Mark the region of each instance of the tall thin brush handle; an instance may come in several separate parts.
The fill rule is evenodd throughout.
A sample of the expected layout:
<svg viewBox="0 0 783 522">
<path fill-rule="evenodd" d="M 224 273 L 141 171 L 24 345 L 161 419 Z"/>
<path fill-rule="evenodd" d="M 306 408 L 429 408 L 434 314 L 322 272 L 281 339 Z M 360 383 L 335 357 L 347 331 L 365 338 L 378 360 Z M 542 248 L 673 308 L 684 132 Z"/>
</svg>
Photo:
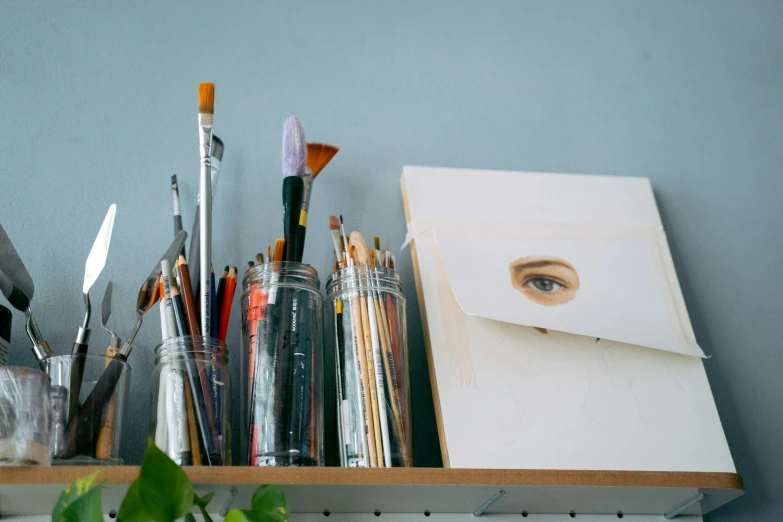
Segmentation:
<svg viewBox="0 0 783 522">
<path fill-rule="evenodd" d="M 200 162 L 200 206 L 199 210 L 200 242 L 199 290 L 201 298 L 200 310 L 201 318 L 201 332 L 204 337 L 208 338 L 212 337 L 212 323 L 211 266 L 211 158 L 210 151 L 212 136 L 212 114 L 199 114 Z"/>
</svg>

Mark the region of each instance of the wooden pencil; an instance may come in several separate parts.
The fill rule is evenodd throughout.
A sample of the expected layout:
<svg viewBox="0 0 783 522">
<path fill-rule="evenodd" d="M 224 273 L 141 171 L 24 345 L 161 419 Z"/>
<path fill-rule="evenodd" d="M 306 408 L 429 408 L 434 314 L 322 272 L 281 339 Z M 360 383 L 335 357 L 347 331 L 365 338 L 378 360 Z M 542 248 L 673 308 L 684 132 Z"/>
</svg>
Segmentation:
<svg viewBox="0 0 783 522">
<path fill-rule="evenodd" d="M 186 411 L 188 419 L 188 432 L 192 457 L 192 466 L 202 466 L 200 447 L 199 444 L 198 430 L 196 424 L 195 414 L 193 400 L 192 390 L 187 379 L 183 379 L 184 385 L 184 393 L 186 401 Z"/>
</svg>

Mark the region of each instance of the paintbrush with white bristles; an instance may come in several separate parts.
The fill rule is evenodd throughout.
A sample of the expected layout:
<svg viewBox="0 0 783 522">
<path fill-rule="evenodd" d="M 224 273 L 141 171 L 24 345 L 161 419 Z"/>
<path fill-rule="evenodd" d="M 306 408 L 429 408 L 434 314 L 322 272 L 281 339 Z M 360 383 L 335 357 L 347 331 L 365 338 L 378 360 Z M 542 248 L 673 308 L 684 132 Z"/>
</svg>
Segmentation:
<svg viewBox="0 0 783 522">
<path fill-rule="evenodd" d="M 307 151 L 304 133 L 300 123 L 296 117 L 292 115 L 284 122 L 283 135 L 282 162 L 283 183 L 282 194 L 284 213 L 285 260 L 300 262 L 298 244 L 298 228 L 304 188 L 304 178 Z"/>
</svg>

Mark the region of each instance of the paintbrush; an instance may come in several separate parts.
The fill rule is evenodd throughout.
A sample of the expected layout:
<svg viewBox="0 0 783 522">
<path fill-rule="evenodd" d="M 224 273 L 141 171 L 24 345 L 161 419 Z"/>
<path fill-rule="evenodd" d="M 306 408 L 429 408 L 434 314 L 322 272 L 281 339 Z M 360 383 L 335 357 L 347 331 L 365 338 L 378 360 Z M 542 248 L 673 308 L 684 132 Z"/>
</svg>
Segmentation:
<svg viewBox="0 0 783 522">
<path fill-rule="evenodd" d="M 280 456 L 280 462 L 288 463 L 287 455 L 267 455 L 260 451 L 257 442 L 262 439 L 261 430 L 265 422 L 260 416 L 256 418 L 257 408 L 262 409 L 263 401 L 269 400 L 271 394 L 277 392 L 275 396 L 275 405 L 281 407 L 285 406 L 283 391 L 284 378 L 288 379 L 285 362 L 277 357 L 282 344 L 277 337 L 283 329 L 281 324 L 283 315 L 280 306 L 276 303 L 278 290 L 277 282 L 277 276 L 273 271 L 271 287 L 267 295 L 265 311 L 267 319 L 265 323 L 266 331 L 262 332 L 257 329 L 261 322 L 257 320 L 255 326 L 249 325 L 250 337 L 255 340 L 251 349 L 249 369 L 249 379 L 252 384 L 250 390 L 250 405 L 249 426 L 250 439 L 248 462 L 253 466 L 257 465 L 258 459 L 271 457 L 273 462 L 277 462 Z M 263 338 L 273 345 L 273 352 L 271 364 L 271 377 L 264 380 L 260 377 L 259 366 L 262 357 L 257 353 L 259 340 Z M 274 445 L 281 439 L 283 430 L 283 419 L 279 410 L 272 415 L 273 424 L 271 428 Z M 283 260 L 286 247 L 286 242 L 284 238 L 278 238 L 275 242 L 274 252 L 268 261 L 279 262 Z"/>
<path fill-rule="evenodd" d="M 313 181 L 339 150 L 338 148 L 331 145 L 316 143 L 307 143 L 306 152 L 306 166 L 304 176 L 304 190 L 298 228 L 298 248 L 297 257 L 300 262 L 302 258 L 305 240 L 309 206 Z"/>
<path fill-rule="evenodd" d="M 187 260 L 190 268 L 191 286 L 194 298 L 199 294 L 200 258 L 200 203 L 201 199 L 200 194 L 197 199 L 193 226 L 191 230 L 191 242 Z M 224 146 L 222 141 L 214 134 L 212 135 L 211 158 L 211 183 L 212 201 L 214 201 L 215 194 L 218 182 L 223 154 Z"/>
<path fill-rule="evenodd" d="M 370 308 L 374 306 L 371 293 L 367 293 L 360 296 L 360 305 L 365 349 L 367 353 L 368 370 L 374 378 L 370 384 L 370 393 L 373 404 L 373 411 L 376 416 L 376 443 L 378 450 L 378 467 L 390 467 L 390 442 L 384 390 L 383 372 L 377 322 L 375 313 L 370 314 Z M 367 281 L 369 285 L 369 276 L 370 248 L 363 236 L 359 232 L 353 231 L 350 236 L 349 242 L 357 266 L 365 266 Z"/>
<path fill-rule="evenodd" d="M 344 226 L 343 216 L 339 214 L 340 232 L 342 237 L 342 241 L 344 252 L 346 266 L 353 266 L 353 258 L 349 246 L 348 238 L 347 237 Z"/>
<path fill-rule="evenodd" d="M 0 224 L 0 290 L 12 306 L 18 310 L 24 312 L 26 317 L 26 331 L 31 341 L 33 353 L 41 368 L 45 370 L 44 359 L 54 355 L 48 344 L 43 339 L 36 322 L 30 306 L 34 293 L 34 282 L 5 231 Z"/>
<path fill-rule="evenodd" d="M 282 196 L 284 212 L 284 236 L 286 244 L 285 261 L 302 261 L 298 257 L 298 226 L 303 197 L 304 183 L 303 179 L 306 159 L 306 144 L 303 130 L 300 123 L 296 117 L 292 115 L 284 122 L 283 133 L 282 162 L 283 183 Z"/>
<path fill-rule="evenodd" d="M 342 256 L 343 252 L 342 243 L 342 238 L 340 230 L 340 222 L 338 217 L 334 216 L 330 216 L 329 221 L 329 227 L 335 253 L 335 259 L 340 267 L 342 264 Z"/>
<path fill-rule="evenodd" d="M 367 449 L 366 462 L 371 467 L 378 467 L 378 453 L 381 449 L 380 435 L 378 426 L 377 409 L 373 400 L 374 390 L 375 389 L 372 377 L 371 359 L 367 358 L 368 352 L 364 335 L 365 329 L 363 322 L 361 301 L 358 292 L 351 294 L 349 311 L 353 341 L 354 355 L 354 370 L 357 377 L 358 392 L 357 397 L 360 401 L 358 407 L 365 427 L 361 431 L 362 446 Z M 353 266 L 352 257 L 348 246 L 345 248 L 349 251 L 346 257 L 346 266 Z M 358 272 L 354 268 L 353 272 L 355 279 L 354 283 L 358 289 L 361 284 Z"/>
<path fill-rule="evenodd" d="M 83 285 L 83 297 L 85 305 L 85 313 L 82 324 L 78 330 L 76 339 L 71 354 L 71 366 L 69 396 L 69 411 L 68 416 L 69 422 L 76 413 L 79 405 L 79 397 L 85 362 L 85 356 L 87 352 L 90 334 L 89 324 L 91 316 L 91 305 L 89 292 L 105 266 L 111 239 L 116 210 L 116 204 L 111 204 L 86 261 Z"/>
<path fill-rule="evenodd" d="M 212 337 L 212 294 L 210 282 L 211 266 L 211 205 L 212 201 L 211 188 L 211 149 L 215 86 L 211 83 L 200 83 L 198 90 L 198 111 L 200 158 L 201 165 L 199 190 L 202 203 L 199 210 L 199 235 L 200 247 L 199 286 L 201 321 L 201 331 L 203 336 L 207 338 Z"/>
<path fill-rule="evenodd" d="M 180 199 L 178 188 L 177 175 L 171 175 L 171 185 L 173 208 L 173 214 L 174 234 L 176 234 L 183 229 L 182 222 Z M 184 246 L 181 254 L 185 255 Z"/>
</svg>

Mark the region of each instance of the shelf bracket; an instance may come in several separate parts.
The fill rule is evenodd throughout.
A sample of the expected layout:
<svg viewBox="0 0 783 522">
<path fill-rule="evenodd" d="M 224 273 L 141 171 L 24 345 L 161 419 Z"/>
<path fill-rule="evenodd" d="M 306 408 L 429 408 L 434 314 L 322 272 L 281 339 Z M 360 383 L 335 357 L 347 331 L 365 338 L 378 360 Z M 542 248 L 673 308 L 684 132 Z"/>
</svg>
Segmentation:
<svg viewBox="0 0 783 522">
<path fill-rule="evenodd" d="M 218 513 L 220 517 L 225 517 L 232 504 L 238 493 L 238 490 L 236 486 L 231 486 L 231 487 Z"/>
<path fill-rule="evenodd" d="M 500 490 L 475 510 L 472 513 L 474 517 L 478 517 L 482 515 L 487 509 L 499 499 L 507 493 L 503 490 Z"/>
<path fill-rule="evenodd" d="M 689 499 L 684 502 L 678 506 L 668 511 L 664 515 L 664 519 L 670 520 L 676 517 L 686 510 L 695 505 L 699 503 L 705 499 L 707 495 L 703 493 L 700 493 Z"/>
</svg>

